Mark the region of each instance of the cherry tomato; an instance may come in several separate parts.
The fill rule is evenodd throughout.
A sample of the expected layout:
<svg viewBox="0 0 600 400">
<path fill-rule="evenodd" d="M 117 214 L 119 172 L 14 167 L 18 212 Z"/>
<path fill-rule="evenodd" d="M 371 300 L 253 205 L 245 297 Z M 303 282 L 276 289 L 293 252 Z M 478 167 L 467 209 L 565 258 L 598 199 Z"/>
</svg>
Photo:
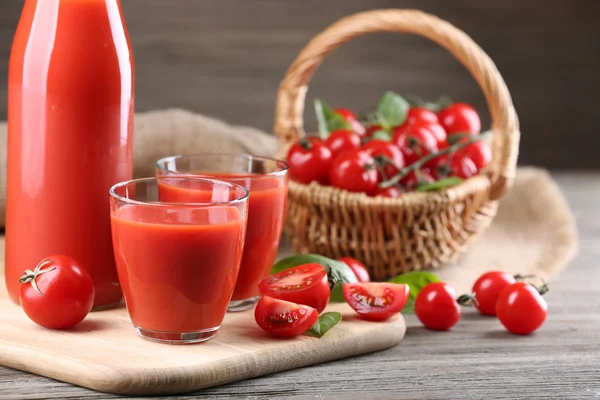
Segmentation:
<svg viewBox="0 0 600 400">
<path fill-rule="evenodd" d="M 293 337 L 301 334 L 309 330 L 317 321 L 319 316 L 317 310 L 311 307 L 273 298 L 264 295 L 257 304 L 255 311 L 255 319 L 260 328 L 261 328 L 273 337 Z"/>
<path fill-rule="evenodd" d="M 416 123 L 408 126 L 405 130 L 400 129 L 396 129 L 393 136 L 392 142 L 398 146 L 403 154 L 406 165 L 410 165 L 421 158 L 429 154 L 438 150 L 436 139 L 428 128 L 428 125 L 420 123 Z"/>
<path fill-rule="evenodd" d="M 366 152 L 359 150 L 350 150 L 342 153 L 333 161 L 330 171 L 330 181 L 331 185 L 351 192 L 363 192 L 367 194 L 373 194 L 378 188 L 378 173 L 376 169 L 374 159 Z"/>
<path fill-rule="evenodd" d="M 56 255 L 42 260 L 33 271 L 27 269 L 20 280 L 22 284 L 20 290 L 20 303 L 27 316 L 35 323 L 49 329 L 66 329 L 74 326 L 83 320 L 92 308 L 95 293 L 93 283 L 87 272 L 73 258 L 63 255 Z"/>
<path fill-rule="evenodd" d="M 547 314 L 547 304 L 537 289 L 528 283 L 522 282 L 517 282 L 508 286 L 501 291 L 496 304 L 496 313 L 498 318 L 508 331 L 517 334 L 527 335 L 531 333 L 540 327 L 545 321 Z"/>
<path fill-rule="evenodd" d="M 362 145 L 361 149 L 367 153 L 377 161 L 377 157 L 383 157 L 392 162 L 389 164 L 385 161 L 383 161 L 383 170 L 388 178 L 398 173 L 399 169 L 404 168 L 404 158 L 399 148 L 390 142 L 378 139 L 372 139 Z M 380 175 L 380 180 L 384 179 Z"/>
<path fill-rule="evenodd" d="M 372 137 L 372 136 L 376 131 L 383 130 L 383 127 L 380 125 L 376 124 L 372 124 L 372 125 L 367 126 L 365 132 L 365 137 Z"/>
<path fill-rule="evenodd" d="M 399 313 L 407 303 L 409 299 L 409 289 L 408 285 L 383 282 L 369 282 L 365 283 L 345 283 L 343 286 L 344 297 L 348 303 L 362 318 L 373 321 L 383 321 Z"/>
<path fill-rule="evenodd" d="M 334 111 L 342 116 L 351 126 L 354 132 L 361 136 L 365 136 L 365 129 L 359 121 L 357 115 L 349 109 L 342 108 L 338 108 Z"/>
<path fill-rule="evenodd" d="M 458 151 L 458 153 L 463 154 L 467 157 L 471 159 L 477 168 L 477 170 L 481 170 L 489 164 L 492 158 L 491 150 L 487 144 L 481 141 L 477 141 Z M 461 142 L 465 142 L 469 141 L 469 137 L 464 137 L 458 141 Z"/>
<path fill-rule="evenodd" d="M 407 123 L 411 124 L 415 122 L 420 121 L 435 123 L 438 123 L 438 118 L 436 114 L 432 111 L 426 108 L 418 107 L 410 108 L 407 117 Z"/>
<path fill-rule="evenodd" d="M 290 147 L 287 157 L 289 166 L 289 173 L 291 178 L 298 182 L 307 184 L 314 181 L 324 185 L 328 184 L 328 177 L 329 171 L 332 161 L 332 155 L 331 151 L 323 142 L 320 138 L 312 137 L 302 139 Z"/>
<path fill-rule="evenodd" d="M 474 162 L 463 153 L 455 153 L 450 160 L 450 175 L 458 177 L 463 179 L 467 179 L 477 174 L 478 170 Z"/>
<path fill-rule="evenodd" d="M 349 257 L 344 257 L 337 260 L 343 262 L 350 267 L 356 276 L 359 282 L 370 282 L 370 278 L 369 274 L 364 265 L 359 260 Z"/>
<path fill-rule="evenodd" d="M 453 288 L 447 284 L 442 282 L 436 282 L 426 286 L 420 291 L 415 300 L 415 314 L 424 326 L 429 329 L 436 330 L 448 330 L 460 320 L 461 310 L 456 298 L 456 294 Z"/>
<path fill-rule="evenodd" d="M 514 276 L 505 272 L 497 271 L 491 271 L 480 276 L 473 286 L 472 291 L 475 298 L 474 306 L 483 314 L 485 315 L 496 316 L 496 304 L 501 291 L 505 288 L 516 282 L 516 280 Z"/>
<path fill-rule="evenodd" d="M 391 198 L 396 199 L 396 198 L 400 198 L 403 194 L 402 190 L 399 188 L 395 186 L 390 186 L 390 187 L 383 189 L 377 189 L 373 195 L 375 197 L 379 196 Z"/>
<path fill-rule="evenodd" d="M 352 131 L 348 130 L 337 130 L 332 132 L 331 132 L 330 136 L 325 140 L 325 145 L 331 150 L 333 158 L 334 158 L 338 155 L 344 151 L 349 150 L 358 149 L 361 145 L 361 140 L 359 136 Z"/>
<path fill-rule="evenodd" d="M 309 306 L 315 308 L 319 313 L 324 310 L 329 301 L 330 295 L 330 289 L 328 281 L 327 273 L 321 265 L 313 263 L 297 266 L 269 276 L 259 283 L 259 291 L 264 295 L 278 299 Z"/>
<path fill-rule="evenodd" d="M 417 171 L 418 172 L 413 171 L 409 172 L 405 177 L 401 179 L 400 184 L 407 190 L 414 190 L 419 186 L 423 184 L 432 183 L 436 181 L 436 180 L 432 175 L 429 169 L 425 168 Z"/>
<path fill-rule="evenodd" d="M 479 115 L 473 107 L 465 103 L 455 103 L 441 110 L 438 114 L 439 121 L 444 128 L 448 135 L 455 133 L 462 133 L 479 134 L 481 130 L 481 123 Z"/>
<path fill-rule="evenodd" d="M 447 140 L 447 136 L 446 132 L 442 126 L 438 123 L 434 123 L 429 123 L 426 125 L 428 129 L 436 139 L 437 145 L 438 150 L 444 148 L 448 146 Z"/>
</svg>

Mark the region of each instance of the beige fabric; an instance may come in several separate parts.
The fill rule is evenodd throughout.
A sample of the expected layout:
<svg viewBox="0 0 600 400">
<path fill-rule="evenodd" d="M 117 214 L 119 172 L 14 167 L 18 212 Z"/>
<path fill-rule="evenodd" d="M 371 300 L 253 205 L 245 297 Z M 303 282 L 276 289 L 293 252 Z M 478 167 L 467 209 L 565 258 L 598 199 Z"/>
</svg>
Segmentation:
<svg viewBox="0 0 600 400">
<path fill-rule="evenodd" d="M 501 200 L 498 214 L 491 227 L 471 245 L 469 250 L 456 264 L 436 270 L 440 277 L 455 286 L 458 292 L 466 292 L 478 275 L 487 270 L 498 269 L 516 273 L 535 274 L 548 279 L 557 274 L 575 254 L 577 247 L 577 234 L 573 216 L 562 194 L 546 171 L 535 168 L 519 168 L 514 187 L 508 195 Z M 175 154 L 214 151 L 237 153 L 245 152 L 263 155 L 274 155 L 278 148 L 278 141 L 274 137 L 252 128 L 231 126 L 211 118 L 180 110 L 167 110 L 140 114 L 136 115 L 134 156 L 136 177 L 151 176 L 154 172 L 154 162 L 161 157 Z M 6 125 L 0 123 L 0 227 L 4 222 L 6 155 Z M 289 249 L 284 245 L 280 255 L 289 254 Z"/>
</svg>

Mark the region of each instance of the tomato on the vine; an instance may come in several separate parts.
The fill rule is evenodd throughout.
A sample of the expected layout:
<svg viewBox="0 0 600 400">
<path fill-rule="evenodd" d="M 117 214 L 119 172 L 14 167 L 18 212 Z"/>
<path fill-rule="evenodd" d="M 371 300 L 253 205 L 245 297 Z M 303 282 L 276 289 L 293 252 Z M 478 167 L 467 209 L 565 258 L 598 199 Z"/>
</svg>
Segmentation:
<svg viewBox="0 0 600 400">
<path fill-rule="evenodd" d="M 361 138 L 355 132 L 348 130 L 338 130 L 331 132 L 330 136 L 325 140 L 325 144 L 331 151 L 333 158 L 342 153 L 343 151 L 357 149 L 361 146 Z"/>
<path fill-rule="evenodd" d="M 436 123 L 427 123 L 427 128 L 435 138 L 437 143 L 438 150 L 444 148 L 448 146 L 447 139 L 447 135 L 445 130 L 439 123 L 435 122 Z"/>
<path fill-rule="evenodd" d="M 348 109 L 344 108 L 338 108 L 333 111 L 342 116 L 350 125 L 353 131 L 359 135 L 363 137 L 365 133 L 365 129 L 362 125 L 358 119 L 357 115 L 352 111 Z"/>
<path fill-rule="evenodd" d="M 516 282 L 506 287 L 501 291 L 496 304 L 496 314 L 498 318 L 508 331 L 517 334 L 525 335 L 531 333 L 540 327 L 544 322 L 547 316 L 547 304 L 541 295 L 539 290 L 530 284 L 523 282 Z"/>
<path fill-rule="evenodd" d="M 329 178 L 331 185 L 351 192 L 363 192 L 367 194 L 373 194 L 378 188 L 378 174 L 374 159 L 366 152 L 359 150 L 350 150 L 344 152 L 334 159 L 329 172 Z"/>
<path fill-rule="evenodd" d="M 375 197 L 380 196 L 384 197 L 393 198 L 394 199 L 399 198 L 403 195 L 403 191 L 399 188 L 396 186 L 391 186 L 383 189 L 379 188 L 373 193 L 374 198 Z"/>
<path fill-rule="evenodd" d="M 487 166 L 490 162 L 492 158 L 491 150 L 487 144 L 481 141 L 477 141 L 473 143 L 458 151 L 458 153 L 463 154 L 472 160 L 478 170 L 480 170 Z M 466 136 L 459 140 L 459 143 L 464 143 L 469 141 L 471 139 L 467 136 Z"/>
<path fill-rule="evenodd" d="M 410 124 L 419 121 L 429 122 L 434 123 L 438 123 L 438 118 L 436 114 L 432 111 L 426 108 L 420 107 L 413 107 L 409 109 L 406 122 Z"/>
<path fill-rule="evenodd" d="M 407 175 L 400 180 L 400 184 L 407 190 L 413 190 L 421 185 L 435 182 L 436 180 L 429 169 L 425 168 L 418 170 L 409 172 Z"/>
<path fill-rule="evenodd" d="M 33 270 L 26 270 L 20 280 L 22 284 L 20 290 L 20 303 L 27 316 L 37 324 L 50 329 L 66 329 L 74 326 L 83 320 L 90 311 L 93 305 L 95 291 L 93 283 L 87 272 L 73 258 L 63 255 L 57 255 L 43 259 Z"/>
<path fill-rule="evenodd" d="M 409 299 L 409 289 L 408 285 L 383 282 L 370 282 L 366 283 L 345 283 L 343 286 L 344 297 L 348 303 L 362 318 L 373 321 L 383 321 L 399 313 L 407 303 Z"/>
<path fill-rule="evenodd" d="M 514 283 L 517 282 L 516 278 L 512 275 L 508 273 L 500 271 L 489 271 L 480 276 L 472 287 L 472 293 L 475 299 L 474 304 L 477 309 L 483 314 L 492 316 L 496 316 L 496 304 L 502 290 Z"/>
<path fill-rule="evenodd" d="M 345 263 L 345 264 L 349 266 L 356 276 L 359 282 L 370 282 L 370 276 L 363 263 L 356 259 L 351 257 L 344 257 L 337 260 Z"/>
<path fill-rule="evenodd" d="M 435 282 L 426 286 L 420 291 L 415 300 L 415 313 L 417 317 L 425 327 L 434 330 L 447 330 L 454 326 L 459 321 L 461 313 L 460 307 L 456 299 L 456 294 L 453 288 L 443 282 Z"/>
<path fill-rule="evenodd" d="M 465 103 L 455 103 L 443 109 L 437 114 L 441 125 L 443 126 L 448 135 L 455 133 L 462 133 L 479 134 L 481 130 L 481 123 L 480 118 L 476 110 L 471 106 Z"/>
<path fill-rule="evenodd" d="M 330 289 L 327 274 L 321 265 L 313 263 L 314 264 L 306 264 L 294 267 L 269 276 L 259 283 L 259 290 L 263 295 L 295 303 L 306 305 L 315 308 L 319 313 L 324 310 L 329 301 L 330 295 Z"/>
<path fill-rule="evenodd" d="M 289 174 L 292 179 L 298 182 L 307 184 L 314 181 L 324 185 L 328 183 L 329 177 L 329 171 L 332 161 L 332 152 L 323 142 L 320 138 L 314 137 L 303 138 L 303 139 L 292 145 L 288 152 L 287 158 L 289 167 Z"/>
<path fill-rule="evenodd" d="M 450 175 L 458 177 L 463 179 L 467 179 L 477 174 L 478 170 L 474 162 L 468 157 L 462 153 L 456 153 L 451 157 L 449 166 L 450 168 Z"/>
<path fill-rule="evenodd" d="M 364 151 L 374 158 L 376 162 L 381 161 L 383 170 L 387 178 L 389 178 L 398 173 L 400 169 L 404 167 L 404 158 L 402 153 L 399 148 L 390 142 L 378 139 L 372 139 L 363 144 L 361 148 Z M 384 178 L 380 176 L 380 180 Z"/>
<path fill-rule="evenodd" d="M 301 334 L 307 331 L 317 322 L 319 315 L 317 310 L 311 307 L 273 298 L 268 296 L 263 296 L 257 304 L 255 311 L 255 319 L 260 328 L 261 328 L 273 337 L 293 337 Z"/>
<path fill-rule="evenodd" d="M 438 150 L 437 141 L 426 124 L 416 123 L 407 127 L 406 130 L 399 129 L 395 130 L 393 137 L 392 142 L 398 146 L 403 154 L 406 165 L 410 165 L 425 156 Z"/>
</svg>

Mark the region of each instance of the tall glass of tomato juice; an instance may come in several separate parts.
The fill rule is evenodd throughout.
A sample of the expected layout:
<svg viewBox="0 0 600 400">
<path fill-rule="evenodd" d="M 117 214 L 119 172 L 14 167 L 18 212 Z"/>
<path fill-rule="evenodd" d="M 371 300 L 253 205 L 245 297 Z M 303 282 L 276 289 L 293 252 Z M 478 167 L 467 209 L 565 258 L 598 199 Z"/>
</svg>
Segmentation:
<svg viewBox="0 0 600 400">
<path fill-rule="evenodd" d="M 173 176 L 132 180 L 117 184 L 110 189 L 110 209 L 113 245 L 119 279 L 124 295 L 126 305 L 136 332 L 143 338 L 154 341 L 177 344 L 202 342 L 214 336 L 222 323 L 238 276 L 242 255 L 247 223 L 247 209 L 248 191 L 240 185 L 192 176 Z M 162 198 L 163 187 L 181 194 L 177 200 Z"/>
<path fill-rule="evenodd" d="M 241 154 L 218 154 L 211 153 L 168 157 L 157 161 L 157 176 L 169 176 L 183 174 L 192 174 L 226 181 L 244 186 L 250 192 L 247 233 L 240 271 L 228 311 L 240 311 L 250 308 L 260 297 L 258 285 L 269 273 L 277 254 L 284 222 L 287 195 L 288 167 L 285 162 L 270 158 Z M 174 191 L 165 191 L 163 196 L 177 200 L 182 193 Z"/>
<path fill-rule="evenodd" d="M 119 0 L 25 0 L 11 50 L 8 83 L 8 126 L 5 278 L 10 298 L 19 303 L 20 278 L 25 269 L 32 268 L 45 257 L 55 254 L 65 254 L 77 260 L 89 273 L 95 285 L 94 309 L 105 308 L 121 303 L 122 295 L 117 276 L 111 240 L 108 191 L 113 184 L 132 178 L 132 159 L 134 88 L 135 77 L 133 55 Z"/>
</svg>

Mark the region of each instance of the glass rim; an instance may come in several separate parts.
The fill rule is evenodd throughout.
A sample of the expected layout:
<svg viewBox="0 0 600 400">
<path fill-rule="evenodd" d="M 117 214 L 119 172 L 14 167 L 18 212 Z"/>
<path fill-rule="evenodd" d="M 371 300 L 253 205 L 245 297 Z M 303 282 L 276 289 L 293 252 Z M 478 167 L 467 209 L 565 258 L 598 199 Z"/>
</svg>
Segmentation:
<svg viewBox="0 0 600 400">
<path fill-rule="evenodd" d="M 186 159 L 214 157 L 223 157 L 221 156 L 246 159 L 250 161 L 254 160 L 264 162 L 270 161 L 278 164 L 279 168 L 273 172 L 257 174 L 249 179 L 259 179 L 267 177 L 278 177 L 286 175 L 289 169 L 289 165 L 285 161 L 270 157 L 253 155 L 246 153 L 228 153 L 200 152 L 202 153 L 182 154 L 172 156 L 164 157 L 156 161 L 155 165 L 159 170 L 170 173 L 179 174 L 190 174 L 197 175 L 199 174 L 188 172 L 182 172 L 178 170 L 171 170 L 163 167 L 159 164 L 163 162 L 181 159 Z M 243 180 L 248 179 L 248 177 L 234 178 L 227 177 L 227 181 Z"/>
<path fill-rule="evenodd" d="M 188 175 L 182 174 L 180 175 L 157 177 L 138 178 L 120 182 L 113 185 L 109 190 L 110 197 L 129 204 L 153 207 L 183 207 L 187 206 L 202 207 L 227 206 L 240 204 L 248 200 L 250 192 L 244 187 L 235 183 L 228 182 L 216 179 L 205 178 L 194 175 Z M 222 184 L 230 188 L 242 189 L 243 195 L 232 200 L 217 202 L 153 202 L 153 203 L 126 198 L 116 193 L 115 190 L 119 188 L 125 187 L 130 184 L 150 182 L 157 182 L 161 179 L 170 179 L 200 181 L 208 183 L 215 183 Z"/>
</svg>

